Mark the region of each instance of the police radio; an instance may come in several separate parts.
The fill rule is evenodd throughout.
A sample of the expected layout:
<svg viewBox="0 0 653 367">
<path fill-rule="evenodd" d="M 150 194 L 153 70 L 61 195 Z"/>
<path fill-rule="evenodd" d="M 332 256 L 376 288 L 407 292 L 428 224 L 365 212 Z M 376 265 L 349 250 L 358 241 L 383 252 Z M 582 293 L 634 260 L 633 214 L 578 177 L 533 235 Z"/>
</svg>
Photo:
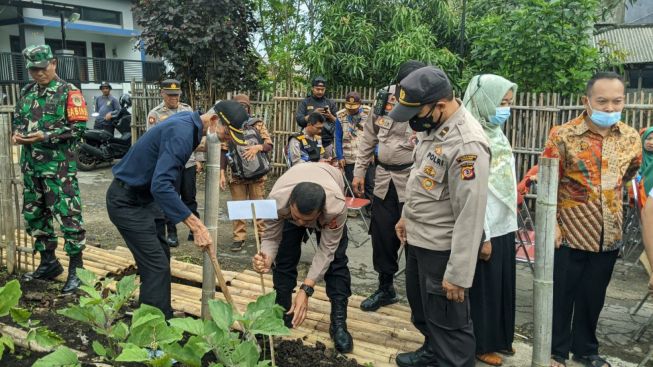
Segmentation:
<svg viewBox="0 0 653 367">
<path fill-rule="evenodd" d="M 389 97 L 391 94 L 388 89 L 388 87 L 384 87 L 386 88 L 379 89 L 376 96 L 375 100 L 374 111 L 373 111 L 376 116 L 382 116 L 384 115 L 386 110 L 385 109 L 386 105 L 388 102 Z"/>
</svg>

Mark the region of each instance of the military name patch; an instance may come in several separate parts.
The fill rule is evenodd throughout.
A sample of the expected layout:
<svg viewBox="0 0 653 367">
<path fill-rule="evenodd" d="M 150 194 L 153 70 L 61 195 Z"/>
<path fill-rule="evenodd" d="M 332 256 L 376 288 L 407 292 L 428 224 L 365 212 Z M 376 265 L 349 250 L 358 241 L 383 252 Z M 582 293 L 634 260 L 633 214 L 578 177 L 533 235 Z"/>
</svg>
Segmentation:
<svg viewBox="0 0 653 367">
<path fill-rule="evenodd" d="M 429 178 L 424 178 L 421 183 L 422 186 L 425 190 L 430 191 L 435 187 L 435 182 L 433 179 Z"/>
<path fill-rule="evenodd" d="M 461 166 L 461 179 L 464 180 L 471 180 L 475 179 L 475 173 L 474 164 L 472 163 L 466 163 Z"/>
<path fill-rule="evenodd" d="M 473 155 L 469 154 L 471 155 L 464 155 L 457 158 L 456 157 L 456 161 L 459 163 L 466 162 L 475 162 L 477 158 L 477 155 Z"/>
<path fill-rule="evenodd" d="M 436 170 L 435 169 L 433 166 L 428 165 L 423 168 L 423 172 L 427 175 L 433 177 L 435 177 Z"/>
<path fill-rule="evenodd" d="M 437 156 L 432 152 L 428 152 L 427 155 L 428 158 L 434 163 L 440 166 L 444 166 L 445 164 L 445 160 L 442 158 L 438 156 Z"/>
</svg>

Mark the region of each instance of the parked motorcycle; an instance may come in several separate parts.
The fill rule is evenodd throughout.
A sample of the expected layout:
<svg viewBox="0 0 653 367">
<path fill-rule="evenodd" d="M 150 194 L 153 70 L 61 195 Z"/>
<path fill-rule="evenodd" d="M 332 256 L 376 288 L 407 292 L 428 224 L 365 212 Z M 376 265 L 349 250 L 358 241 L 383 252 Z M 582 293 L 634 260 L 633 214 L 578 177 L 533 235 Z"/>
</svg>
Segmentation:
<svg viewBox="0 0 653 367">
<path fill-rule="evenodd" d="M 131 145 L 131 114 L 128 110 L 132 104 L 130 94 L 124 94 L 119 98 L 120 110 L 112 112 L 110 121 L 113 127 L 120 133 L 120 137 L 115 137 L 113 133 L 103 129 L 92 129 L 84 131 L 83 140 L 79 147 L 77 158 L 78 168 L 83 171 L 89 171 L 94 169 L 104 163 L 110 163 L 115 159 L 120 159 L 126 154 Z M 92 115 L 97 117 L 97 112 Z"/>
</svg>

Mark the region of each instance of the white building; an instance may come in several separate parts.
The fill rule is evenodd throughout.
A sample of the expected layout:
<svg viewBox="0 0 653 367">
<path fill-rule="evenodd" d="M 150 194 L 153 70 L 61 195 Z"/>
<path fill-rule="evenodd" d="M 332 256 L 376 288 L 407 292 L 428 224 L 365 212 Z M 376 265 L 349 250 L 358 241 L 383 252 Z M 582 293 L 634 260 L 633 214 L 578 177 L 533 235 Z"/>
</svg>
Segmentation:
<svg viewBox="0 0 653 367">
<path fill-rule="evenodd" d="M 100 93 L 98 89 L 100 81 L 109 81 L 112 85 L 114 95 L 118 96 L 123 92 L 129 92 L 131 79 L 153 81 L 159 80 L 164 69 L 162 61 L 152 59 L 136 48 L 139 34 L 131 10 L 132 5 L 130 0 L 53 0 L 17 1 L 9 0 L 9 5 L 0 5 L 0 83 L 25 82 L 29 77 L 26 72 L 21 52 L 24 47 L 35 44 L 48 44 L 56 54 L 62 47 L 62 36 L 60 15 L 63 11 L 65 22 L 66 49 L 74 51 L 74 56 L 58 55 L 59 63 L 58 71 L 61 77 L 81 87 L 88 102 Z M 47 9 L 38 9 L 39 5 L 68 6 L 65 10 Z M 72 22 L 68 21 L 72 13 L 79 13 L 79 20 Z"/>
</svg>

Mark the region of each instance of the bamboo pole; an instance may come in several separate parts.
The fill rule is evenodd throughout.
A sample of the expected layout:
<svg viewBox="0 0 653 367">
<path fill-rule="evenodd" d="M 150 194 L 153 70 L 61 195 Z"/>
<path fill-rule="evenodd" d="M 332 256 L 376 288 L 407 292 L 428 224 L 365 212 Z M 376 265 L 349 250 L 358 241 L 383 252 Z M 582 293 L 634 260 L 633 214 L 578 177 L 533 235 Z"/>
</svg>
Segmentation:
<svg viewBox="0 0 653 367">
<path fill-rule="evenodd" d="M 207 135 L 206 140 L 207 153 L 206 172 L 205 207 L 204 218 L 204 222 L 211 236 L 212 240 L 211 249 L 203 253 L 202 291 L 201 314 L 203 319 L 208 320 L 210 316 L 208 305 L 208 301 L 215 297 L 215 277 L 219 276 L 224 281 L 223 274 L 218 272 L 220 268 L 219 264 L 214 256 L 217 252 L 219 203 L 220 191 L 219 187 L 220 175 L 220 142 L 218 137 L 214 135 Z M 212 274 L 215 269 L 215 275 Z M 226 289 L 226 281 L 224 285 Z"/>
<path fill-rule="evenodd" d="M 255 204 L 253 203 L 251 204 L 252 216 L 252 221 L 254 229 L 255 238 L 257 249 L 257 253 L 261 254 L 261 247 L 259 235 L 258 230 L 256 213 Z M 273 337 L 270 334 L 268 337 L 269 341 L 271 357 L 271 362 L 273 367 L 276 366 L 275 357 Z M 264 278 L 262 273 L 259 273 L 262 295 L 266 294 Z"/>
<path fill-rule="evenodd" d="M 12 183 L 13 175 L 11 167 L 11 163 L 13 160 L 13 154 L 11 142 L 11 128 L 9 115 L 4 113 L 0 115 L 0 215 L 3 219 L 0 223 L 0 248 L 5 247 L 7 254 L 6 261 L 7 271 L 10 275 L 15 271 L 16 249 L 16 243 L 14 239 L 14 223 L 12 211 L 13 207 L 12 202 Z"/>
<path fill-rule="evenodd" d="M 553 297 L 553 263 L 554 259 L 556 218 L 559 165 L 558 159 L 540 158 L 540 167 L 538 175 L 538 193 L 536 211 L 536 253 L 534 287 L 534 337 L 532 363 L 532 367 L 550 367 L 552 329 Z"/>
</svg>

